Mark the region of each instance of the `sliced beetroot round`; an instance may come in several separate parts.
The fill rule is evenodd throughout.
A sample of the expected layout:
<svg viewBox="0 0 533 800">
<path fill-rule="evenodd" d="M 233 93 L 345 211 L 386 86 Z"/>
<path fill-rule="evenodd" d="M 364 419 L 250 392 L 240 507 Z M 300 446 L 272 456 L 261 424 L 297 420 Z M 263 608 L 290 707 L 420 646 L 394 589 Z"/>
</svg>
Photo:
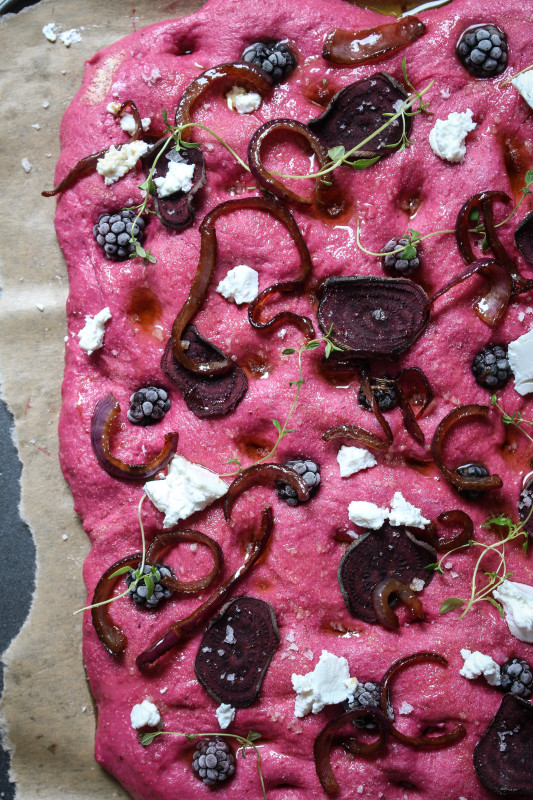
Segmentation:
<svg viewBox="0 0 533 800">
<path fill-rule="evenodd" d="M 533 739 L 533 705 L 515 695 L 506 694 L 502 700 L 500 707 L 489 726 L 475 747 L 474 756 L 474 766 L 478 776 L 486 787 L 504 797 L 516 795 L 525 796 L 533 796 L 533 760 L 531 756 L 531 743 Z"/>
<path fill-rule="evenodd" d="M 515 239 L 518 249 L 522 256 L 529 264 L 533 264 L 533 210 L 520 223 L 515 232 Z"/>
<path fill-rule="evenodd" d="M 250 706 L 257 698 L 269 663 L 280 641 L 274 610 L 271 605 L 257 598 L 239 596 L 231 600 L 209 624 L 204 635 L 195 660 L 195 672 L 199 681 L 209 694 L 219 703 L 228 703 L 234 707 L 244 708 Z"/>
<path fill-rule="evenodd" d="M 239 365 L 235 364 L 230 371 L 221 375 L 207 376 L 187 370 L 174 358 L 172 351 L 172 342 L 170 339 L 161 360 L 161 367 L 174 381 L 182 392 L 187 406 L 198 418 L 218 417 L 234 411 L 248 389 L 248 382 L 245 373 Z M 184 331 L 183 340 L 189 343 L 187 353 L 191 358 L 200 363 L 209 363 L 215 358 L 225 357 L 221 350 L 200 335 L 195 326 L 191 324 Z"/>
<path fill-rule="evenodd" d="M 395 359 L 411 346 L 425 329 L 429 316 L 427 309 L 428 297 L 422 288 L 410 280 L 379 277 L 353 276 L 328 278 L 323 284 L 318 312 L 318 322 L 324 334 L 331 330 L 331 337 L 335 344 L 350 352 L 351 357 Z"/>
<path fill-rule="evenodd" d="M 346 151 L 350 150 L 387 122 L 386 113 L 396 114 L 395 104 L 406 100 L 408 95 L 397 81 L 389 73 L 379 72 L 346 87 L 334 95 L 327 108 L 320 116 L 309 121 L 308 126 L 319 138 L 327 148 L 343 145 Z M 402 127 L 400 118 L 388 125 L 384 130 L 369 141 L 357 155 L 361 157 L 384 156 L 393 152 L 395 148 L 391 146 L 401 139 Z M 405 116 L 406 135 L 409 136 L 412 125 L 412 117 Z"/>
<path fill-rule="evenodd" d="M 170 162 L 194 164 L 194 172 L 192 178 L 192 187 L 188 192 L 178 191 L 164 198 L 160 198 L 156 190 L 152 196 L 155 210 L 158 217 L 164 226 L 177 231 L 181 231 L 193 224 L 194 218 L 193 197 L 206 182 L 204 157 L 199 147 L 195 147 L 178 152 L 173 148 L 166 151 L 160 158 L 154 170 L 154 178 L 163 177 L 167 174 Z M 151 153 L 150 161 L 153 161 L 153 153 Z"/>
<path fill-rule="evenodd" d="M 379 530 L 369 532 L 359 537 L 347 550 L 339 564 L 337 577 L 348 611 L 355 617 L 369 623 L 377 623 L 378 619 L 373 606 L 373 590 L 376 585 L 385 580 L 394 579 L 409 585 L 414 578 L 421 579 L 426 586 L 432 579 L 434 573 L 425 567 L 436 560 L 436 551 L 429 545 L 416 539 L 406 528 L 401 526 L 393 527 L 386 522 Z"/>
</svg>

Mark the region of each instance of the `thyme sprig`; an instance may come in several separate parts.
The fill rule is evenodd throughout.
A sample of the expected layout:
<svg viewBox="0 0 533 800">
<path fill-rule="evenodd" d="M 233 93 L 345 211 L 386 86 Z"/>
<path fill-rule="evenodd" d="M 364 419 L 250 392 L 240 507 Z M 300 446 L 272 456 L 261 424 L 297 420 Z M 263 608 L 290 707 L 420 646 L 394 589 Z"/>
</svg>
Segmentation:
<svg viewBox="0 0 533 800">
<path fill-rule="evenodd" d="M 257 761 L 257 769 L 262 792 L 263 800 L 266 800 L 266 789 L 262 772 L 261 763 L 261 755 L 255 742 L 262 738 L 261 734 L 255 731 L 251 731 L 244 737 L 236 734 L 205 732 L 192 734 L 188 733 L 169 731 L 155 731 L 157 732 L 139 733 L 139 740 L 142 746 L 149 746 L 157 736 L 166 735 L 181 737 L 185 738 L 191 741 L 198 738 L 219 737 L 229 738 L 237 741 L 242 752 L 243 759 L 246 759 L 246 748 L 253 748 Z"/>
<path fill-rule="evenodd" d="M 286 348 L 282 350 L 282 355 L 291 355 L 296 353 L 298 357 L 298 374 L 296 379 L 289 381 L 289 387 L 295 387 L 293 399 L 284 421 L 282 423 L 277 419 L 270 419 L 277 432 L 277 438 L 271 450 L 264 456 L 256 461 L 255 464 L 263 463 L 270 460 L 274 455 L 281 441 L 290 434 L 295 432 L 295 429 L 289 428 L 289 423 L 297 405 L 302 387 L 305 383 L 303 376 L 303 368 L 302 357 L 304 353 L 318 348 L 325 344 L 325 356 L 327 360 L 333 351 L 342 352 L 342 348 L 338 347 L 331 339 L 332 325 L 328 332 L 322 337 L 307 341 L 300 349 L 292 348 Z M 241 463 L 238 459 L 234 458 L 228 460 L 228 464 L 232 463 L 236 464 L 237 468 L 234 472 L 222 474 L 221 477 L 232 477 L 238 474 L 242 471 Z"/>
<path fill-rule="evenodd" d="M 500 616 L 504 617 L 503 608 L 492 595 L 493 591 L 499 587 L 503 582 L 511 577 L 513 573 L 507 571 L 506 556 L 506 545 L 510 542 L 524 536 L 523 548 L 526 554 L 528 547 L 528 534 L 525 527 L 533 511 L 533 506 L 525 520 L 515 524 L 510 518 L 502 514 L 491 518 L 481 526 L 487 528 L 494 526 L 504 530 L 499 532 L 500 539 L 492 544 L 471 540 L 466 544 L 456 548 L 444 554 L 438 562 L 428 565 L 427 569 L 432 569 L 444 575 L 443 564 L 453 553 L 468 547 L 479 547 L 481 552 L 475 564 L 471 581 L 471 592 L 468 600 L 453 595 L 444 600 L 439 609 L 441 615 L 460 608 L 464 609 L 458 619 L 463 618 L 475 604 L 486 600 L 497 609 Z M 497 556 L 497 564 L 494 571 L 482 571 L 482 562 L 489 553 Z M 478 585 L 481 574 L 487 578 L 481 586 Z"/>
<path fill-rule="evenodd" d="M 533 437 L 522 428 L 521 425 L 526 425 L 533 426 L 533 421 L 525 419 L 519 411 L 516 412 L 510 415 L 502 408 L 498 402 L 497 396 L 494 394 L 491 398 L 491 406 L 495 406 L 500 412 L 502 416 L 502 424 L 513 426 L 522 433 L 533 443 Z"/>
<path fill-rule="evenodd" d="M 147 591 L 146 598 L 148 599 L 153 595 L 156 581 L 160 580 L 160 575 L 159 570 L 154 566 L 150 566 L 150 573 L 144 573 L 146 553 L 146 545 L 144 527 L 141 514 L 142 505 L 147 496 L 144 492 L 138 505 L 138 517 L 141 534 L 142 546 L 142 557 L 140 565 L 136 570 L 126 565 L 119 568 L 108 577 L 113 578 L 131 572 L 133 575 L 133 579 L 130 585 L 125 591 L 106 600 L 90 605 L 84 607 L 73 612 L 73 615 L 98 607 L 109 604 L 129 594 L 133 594 L 139 584 L 143 583 L 146 587 Z"/>
</svg>

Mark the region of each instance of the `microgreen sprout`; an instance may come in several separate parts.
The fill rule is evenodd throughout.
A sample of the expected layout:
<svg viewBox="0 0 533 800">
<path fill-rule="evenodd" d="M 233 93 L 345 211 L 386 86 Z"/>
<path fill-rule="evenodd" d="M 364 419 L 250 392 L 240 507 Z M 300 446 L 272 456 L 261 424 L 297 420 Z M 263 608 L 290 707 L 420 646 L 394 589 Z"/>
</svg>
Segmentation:
<svg viewBox="0 0 533 800">
<path fill-rule="evenodd" d="M 119 568 L 108 577 L 113 578 L 131 572 L 134 577 L 130 585 L 125 591 L 106 600 L 84 607 L 73 612 L 73 615 L 98 607 L 109 604 L 129 594 L 133 594 L 139 584 L 144 583 L 147 590 L 146 599 L 148 599 L 153 595 L 156 581 L 160 579 L 160 574 L 155 566 L 151 566 L 149 573 L 144 574 L 146 551 L 146 546 L 144 528 L 141 515 L 142 505 L 147 495 L 143 493 L 143 495 L 138 505 L 138 517 L 141 534 L 142 544 L 142 557 L 140 565 L 136 570 L 126 565 Z"/>
<path fill-rule="evenodd" d="M 169 731 L 154 731 L 156 732 L 139 733 L 139 740 L 142 746 L 149 746 L 157 736 L 166 735 L 181 737 L 185 738 L 191 741 L 198 738 L 203 738 L 223 737 L 232 739 L 238 742 L 244 760 L 246 757 L 246 748 L 251 747 L 255 752 L 257 763 L 257 769 L 262 791 L 263 800 L 266 800 L 266 790 L 261 765 L 261 756 L 258 748 L 255 742 L 261 739 L 261 734 L 254 731 L 250 731 L 245 738 L 237 734 L 205 732 L 192 734 L 188 733 Z"/>
<path fill-rule="evenodd" d="M 522 433 L 533 443 L 533 437 L 524 430 L 520 425 L 526 425 L 533 426 L 533 422 L 525 419 L 519 411 L 516 412 L 510 415 L 502 408 L 498 402 L 497 396 L 494 394 L 491 398 L 491 406 L 495 406 L 500 412 L 502 416 L 502 423 L 506 425 L 511 425 L 513 426 Z"/>
<path fill-rule="evenodd" d="M 303 370 L 302 357 L 305 352 L 314 350 L 325 344 L 325 357 L 328 358 L 334 350 L 342 353 L 342 348 L 338 347 L 331 339 L 332 326 L 325 336 L 308 341 L 300 349 L 292 348 L 286 348 L 282 350 L 282 355 L 290 355 L 297 354 L 298 358 L 298 374 L 296 379 L 289 381 L 290 388 L 295 387 L 295 392 L 291 405 L 283 422 L 276 419 L 271 420 L 277 432 L 277 438 L 271 450 L 264 456 L 254 463 L 256 464 L 263 463 L 270 460 L 274 455 L 281 441 L 290 434 L 296 431 L 288 426 L 297 405 L 302 387 L 305 383 L 303 376 Z M 221 475 L 221 477 L 232 477 L 241 471 L 241 462 L 237 459 L 229 459 L 227 463 L 234 463 L 238 466 L 234 472 Z"/>
<path fill-rule="evenodd" d="M 492 595 L 493 591 L 499 587 L 504 581 L 512 577 L 512 573 L 507 571 L 505 548 L 507 543 L 524 536 L 523 548 L 526 554 L 528 547 L 528 535 L 525 526 L 533 512 L 533 506 L 527 517 L 519 523 L 515 523 L 508 517 L 502 514 L 491 518 L 481 526 L 485 528 L 496 527 L 504 530 L 498 532 L 501 538 L 496 542 L 489 545 L 483 542 L 473 540 L 444 554 L 438 562 L 428 565 L 427 568 L 444 574 L 443 563 L 454 553 L 469 547 L 478 547 L 482 549 L 474 567 L 471 583 L 471 593 L 468 600 L 453 596 L 446 598 L 439 608 L 439 613 L 444 614 L 459 608 L 464 609 L 458 619 L 463 618 L 475 604 L 484 601 L 491 603 L 503 618 L 504 614 L 502 607 Z M 497 563 L 494 571 L 482 571 L 482 562 L 489 553 L 497 557 Z M 479 587 L 478 580 L 481 574 L 485 576 L 487 580 Z"/>
</svg>

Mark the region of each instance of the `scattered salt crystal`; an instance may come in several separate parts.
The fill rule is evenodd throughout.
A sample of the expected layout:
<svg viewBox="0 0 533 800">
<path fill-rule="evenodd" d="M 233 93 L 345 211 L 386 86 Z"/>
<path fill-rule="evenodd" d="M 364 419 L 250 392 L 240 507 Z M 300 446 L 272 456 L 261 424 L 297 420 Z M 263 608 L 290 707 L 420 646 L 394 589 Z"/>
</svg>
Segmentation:
<svg viewBox="0 0 533 800">
<path fill-rule="evenodd" d="M 423 590 L 425 585 L 423 580 L 419 578 L 414 578 L 411 582 L 409 586 L 409 587 L 412 591 L 419 592 Z"/>
<path fill-rule="evenodd" d="M 190 544 L 190 548 L 191 552 L 196 552 L 198 548 L 198 544 L 195 542 L 194 542 Z"/>
<path fill-rule="evenodd" d="M 167 692 L 168 688 L 167 686 L 166 686 L 161 689 L 160 688 L 160 693 L 163 694 Z"/>
<path fill-rule="evenodd" d="M 523 321 L 525 317 L 525 313 L 522 311 L 520 311 L 518 315 L 518 318 L 521 323 Z"/>
<path fill-rule="evenodd" d="M 299 652 L 299 648 L 298 646 L 295 642 L 291 642 L 288 646 L 288 650 Z"/>
<path fill-rule="evenodd" d="M 43 100 L 41 106 L 45 109 L 49 108 L 50 104 L 49 101 L 45 100 Z"/>
<path fill-rule="evenodd" d="M 405 701 L 403 701 L 398 710 L 400 715 L 409 715 L 414 709 L 414 707 L 409 703 Z"/>
<path fill-rule="evenodd" d="M 306 659 L 310 661 L 313 661 L 314 657 L 314 654 L 312 650 L 308 649 L 303 654 Z"/>
<path fill-rule="evenodd" d="M 449 570 L 452 569 L 453 565 L 453 563 L 451 562 L 446 562 L 444 565 L 445 568 Z"/>
<path fill-rule="evenodd" d="M 231 645 L 236 643 L 236 639 L 235 637 L 233 628 L 229 625 L 227 625 L 226 628 L 226 636 L 224 640 L 224 642 Z"/>
<path fill-rule="evenodd" d="M 448 99 L 451 95 L 451 91 L 448 89 L 441 89 L 440 92 L 442 98 L 444 99 Z"/>
<path fill-rule="evenodd" d="M 62 540 L 64 541 L 68 540 L 68 535 L 66 534 L 62 534 Z"/>
<path fill-rule="evenodd" d="M 295 634 L 294 630 L 291 629 L 288 633 L 286 637 L 287 641 L 290 642 L 294 642 L 295 640 Z"/>
<path fill-rule="evenodd" d="M 364 790 L 364 786 L 363 785 L 359 785 L 357 789 L 357 793 L 360 794 L 362 794 Z"/>
<path fill-rule="evenodd" d="M 26 173 L 30 172 L 32 168 L 32 164 L 30 162 L 27 158 L 23 158 L 21 162 L 21 165 Z"/>
<path fill-rule="evenodd" d="M 81 711 L 83 713 L 85 713 L 87 710 L 87 706 L 82 706 Z"/>
<path fill-rule="evenodd" d="M 37 130 L 40 130 L 41 128 L 40 124 L 38 123 L 34 123 L 36 124 L 32 124 L 31 128 L 32 127 Z"/>
<path fill-rule="evenodd" d="M 278 330 L 277 336 L 282 339 L 284 339 L 286 335 L 287 331 L 285 328 L 282 328 L 279 332 Z"/>
</svg>

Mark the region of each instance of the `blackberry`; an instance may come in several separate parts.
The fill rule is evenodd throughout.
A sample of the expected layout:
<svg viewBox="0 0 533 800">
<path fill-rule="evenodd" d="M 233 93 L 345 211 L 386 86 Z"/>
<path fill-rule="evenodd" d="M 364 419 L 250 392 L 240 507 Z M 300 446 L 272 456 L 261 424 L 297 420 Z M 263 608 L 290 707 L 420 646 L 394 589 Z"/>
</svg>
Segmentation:
<svg viewBox="0 0 533 800">
<path fill-rule="evenodd" d="M 364 683 L 358 683 L 354 695 L 343 702 L 343 707 L 346 712 L 361 708 L 372 707 L 380 707 L 380 686 L 378 682 L 369 681 Z M 360 717 L 353 720 L 353 724 L 360 728 L 365 728 L 371 730 L 377 728 L 376 724 L 370 715 L 367 717 Z"/>
<path fill-rule="evenodd" d="M 459 39 L 456 46 L 456 53 L 461 63 L 469 73 L 478 78 L 489 78 L 499 74 L 507 67 L 507 52 L 508 48 L 506 34 L 497 25 L 489 24 L 479 24 L 471 26 L 465 30 Z"/>
<path fill-rule="evenodd" d="M 306 459 L 298 459 L 285 462 L 285 466 L 293 469 L 302 477 L 309 487 L 309 499 L 317 492 L 321 479 L 319 465 L 313 461 Z M 300 501 L 295 490 L 288 485 L 280 481 L 276 481 L 278 499 L 284 500 L 289 506 L 296 506 L 304 501 Z"/>
<path fill-rule="evenodd" d="M 518 696 L 525 699 L 529 699 L 533 692 L 533 668 L 527 661 L 514 657 L 501 666 L 501 682 L 500 686 L 502 690 Z"/>
<path fill-rule="evenodd" d="M 296 58 L 293 52 L 287 45 L 281 42 L 272 42 L 266 43 L 260 42 L 256 42 L 247 47 L 243 52 L 241 57 L 244 62 L 257 65 L 270 75 L 274 83 L 279 83 L 291 73 L 296 65 Z"/>
<path fill-rule="evenodd" d="M 462 476 L 479 478 L 488 476 L 489 472 L 484 465 L 476 463 L 468 463 L 457 468 L 456 473 Z M 475 490 L 459 490 L 459 494 L 466 499 L 474 500 L 481 496 L 484 492 Z"/>
<path fill-rule="evenodd" d="M 497 390 L 503 388 L 507 383 L 513 374 L 508 360 L 507 347 L 500 345 L 488 345 L 476 355 L 472 363 L 472 372 L 478 384 L 483 387 L 491 391 Z"/>
<path fill-rule="evenodd" d="M 214 786 L 231 778 L 235 771 L 235 759 L 232 751 L 229 745 L 217 737 L 210 739 L 200 739 L 197 744 L 193 757 L 192 767 L 198 779 L 208 786 Z"/>
<path fill-rule="evenodd" d="M 127 418 L 131 423 L 141 425 L 147 425 L 155 423 L 161 420 L 165 414 L 170 409 L 171 403 L 168 394 L 164 389 L 153 386 L 149 386 L 140 389 L 131 395 L 130 400 L 130 407 L 127 413 Z"/>
<path fill-rule="evenodd" d="M 382 251 L 388 253 L 382 259 L 382 263 L 385 271 L 397 276 L 405 277 L 410 275 L 420 266 L 421 260 L 416 247 L 413 245 L 408 237 L 392 238 L 384 247 Z M 402 253 L 405 247 L 410 247 L 414 253 L 406 253 L 412 257 L 406 258 Z"/>
<path fill-rule="evenodd" d="M 373 393 L 378 405 L 379 409 L 383 412 L 389 411 L 396 407 L 398 400 L 398 395 L 395 380 L 389 375 L 384 375 L 380 377 L 371 379 L 370 383 Z M 363 390 L 362 386 L 359 386 L 358 399 L 359 405 L 369 411 L 372 409 Z"/>
<path fill-rule="evenodd" d="M 167 599 L 172 596 L 172 590 L 165 587 L 160 583 L 160 577 L 175 577 L 173 571 L 168 567 L 156 563 L 154 566 L 155 570 L 149 565 L 144 565 L 144 575 L 151 574 L 154 582 L 154 588 L 151 596 L 147 599 L 147 587 L 143 579 L 139 582 L 134 590 L 129 592 L 135 605 L 153 608 L 163 599 Z M 135 575 L 132 569 L 126 576 L 126 584 L 129 588 L 135 579 Z M 139 563 L 137 568 L 141 568 Z"/>
<path fill-rule="evenodd" d="M 140 217 L 133 227 L 133 222 L 136 216 L 136 212 L 129 209 L 124 209 L 111 214 L 106 213 L 100 216 L 98 222 L 92 229 L 97 242 L 102 247 L 105 258 L 112 261 L 121 261 L 128 260 L 131 254 L 135 253 L 135 246 L 130 240 L 132 229 L 138 242 L 142 245 L 144 240 L 144 233 L 145 221 Z"/>
</svg>

